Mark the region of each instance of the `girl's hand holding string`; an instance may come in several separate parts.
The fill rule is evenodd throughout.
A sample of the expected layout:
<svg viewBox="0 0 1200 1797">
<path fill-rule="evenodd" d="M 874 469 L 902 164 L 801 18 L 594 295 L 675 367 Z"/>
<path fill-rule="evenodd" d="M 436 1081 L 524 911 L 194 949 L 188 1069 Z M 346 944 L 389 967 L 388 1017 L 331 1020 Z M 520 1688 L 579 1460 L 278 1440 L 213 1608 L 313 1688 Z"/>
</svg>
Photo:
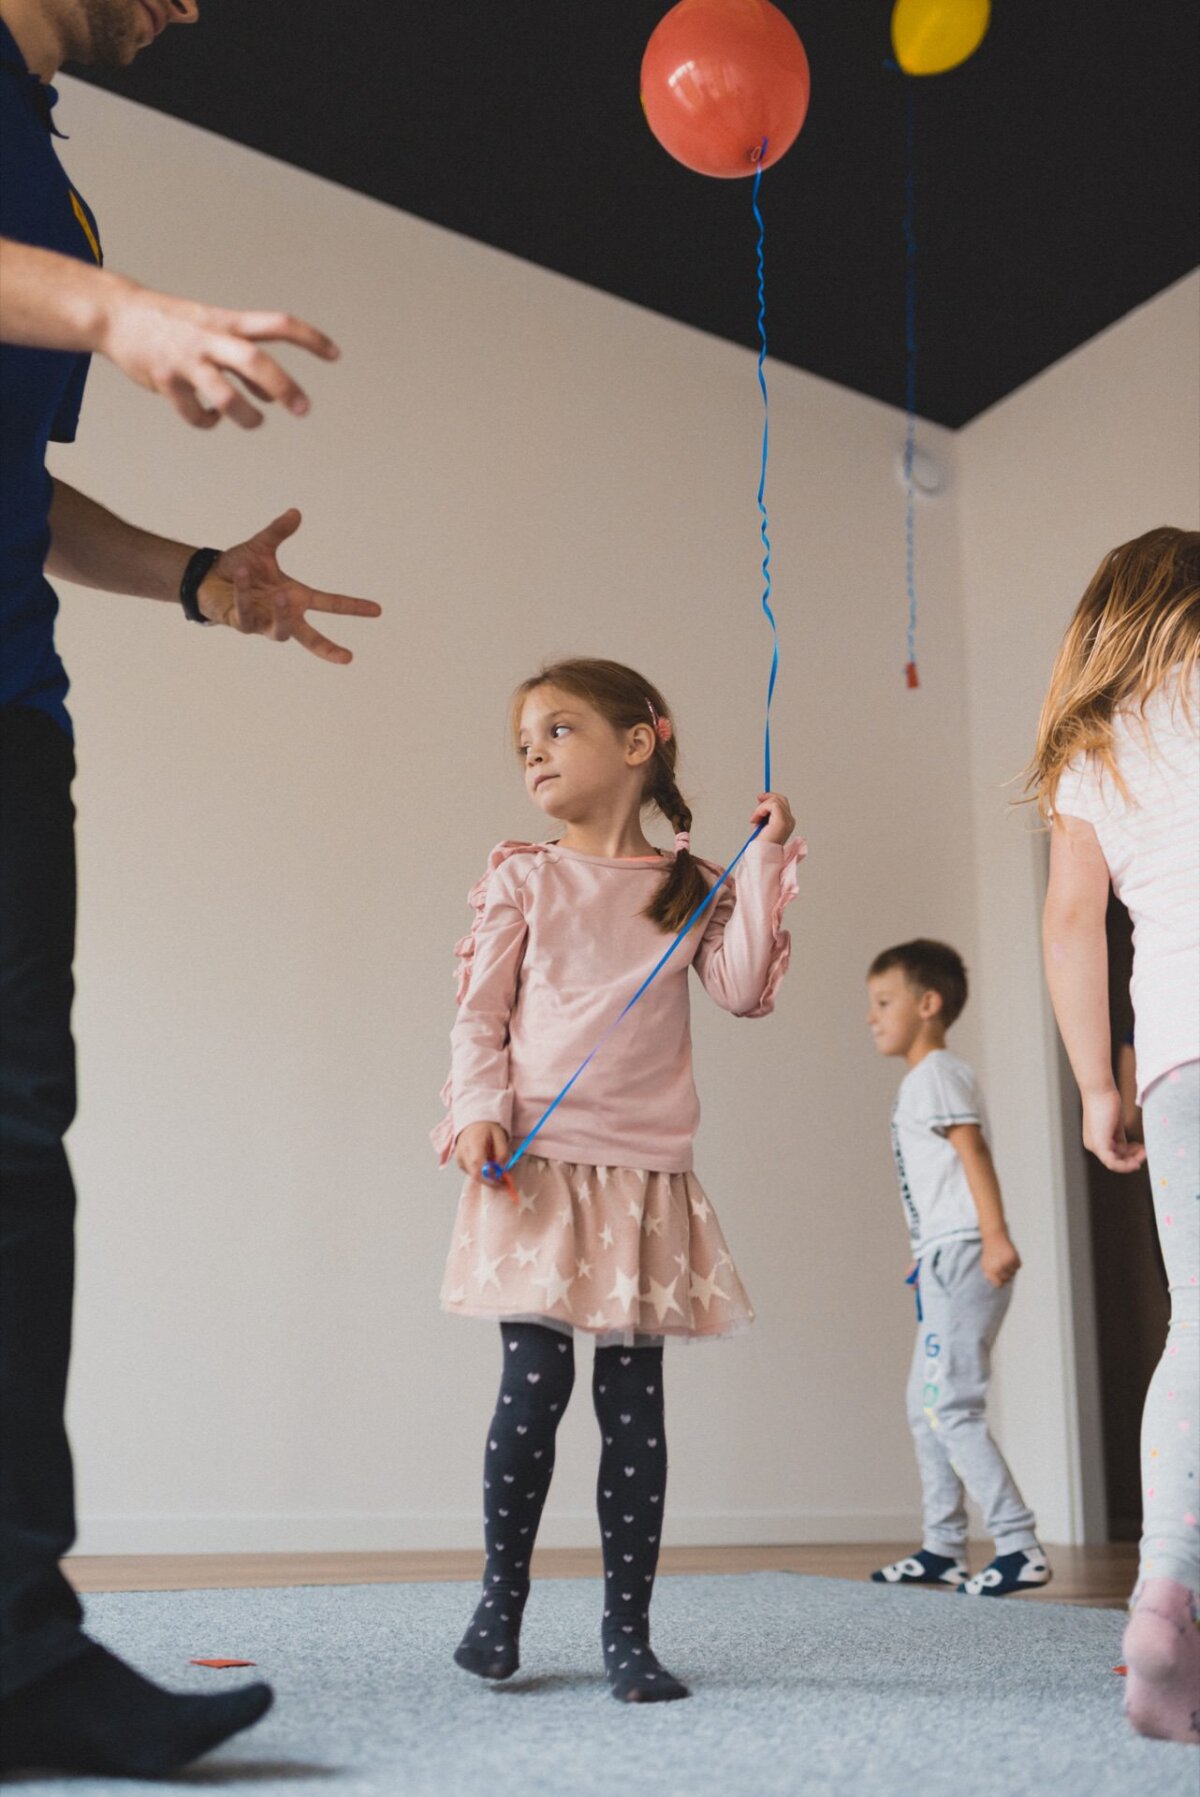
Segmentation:
<svg viewBox="0 0 1200 1797">
<path fill-rule="evenodd" d="M 759 839 L 779 845 L 785 844 L 795 830 L 795 820 L 788 799 L 779 793 L 760 793 L 758 804 L 752 814 L 751 822 L 755 824 L 765 821 L 767 825 Z"/>
<path fill-rule="evenodd" d="M 477 1122 L 464 1128 L 456 1139 L 454 1153 L 455 1162 L 463 1172 L 475 1179 L 481 1179 L 483 1166 L 491 1161 L 502 1167 L 508 1158 L 509 1142 L 507 1132 L 496 1122 Z"/>
</svg>

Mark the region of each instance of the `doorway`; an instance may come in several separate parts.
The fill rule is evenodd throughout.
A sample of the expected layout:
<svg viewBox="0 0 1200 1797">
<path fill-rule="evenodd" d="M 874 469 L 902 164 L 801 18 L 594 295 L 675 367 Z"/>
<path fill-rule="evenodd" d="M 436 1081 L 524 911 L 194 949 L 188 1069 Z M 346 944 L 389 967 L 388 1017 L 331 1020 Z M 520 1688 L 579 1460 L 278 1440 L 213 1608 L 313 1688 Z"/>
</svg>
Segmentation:
<svg viewBox="0 0 1200 1797">
<path fill-rule="evenodd" d="M 1149 1177 L 1144 1167 L 1132 1175 L 1112 1174 L 1090 1154 L 1084 1155 L 1090 1233 L 1103 1461 L 1110 1541 L 1136 1541 L 1141 1531 L 1140 1424 L 1147 1385 L 1163 1350 L 1169 1319 L 1167 1285 L 1157 1239 Z M 1126 908 L 1111 893 L 1107 917 L 1110 1016 L 1112 1021 L 1114 1067 L 1133 1034 L 1133 1015 L 1129 989 L 1133 957 L 1132 928 Z"/>
</svg>

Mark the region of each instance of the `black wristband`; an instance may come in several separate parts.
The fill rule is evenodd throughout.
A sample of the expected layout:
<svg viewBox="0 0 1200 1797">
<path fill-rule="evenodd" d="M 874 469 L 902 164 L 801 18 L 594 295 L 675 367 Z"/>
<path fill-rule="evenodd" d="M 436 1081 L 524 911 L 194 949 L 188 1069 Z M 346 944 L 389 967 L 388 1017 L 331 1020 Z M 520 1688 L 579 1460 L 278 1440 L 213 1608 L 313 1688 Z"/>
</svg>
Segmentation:
<svg viewBox="0 0 1200 1797">
<path fill-rule="evenodd" d="M 207 625 L 214 621 L 204 617 L 199 607 L 198 598 L 199 587 L 222 552 L 212 548 L 200 548 L 194 552 L 188 561 L 180 583 L 179 596 L 186 618 L 192 622 Z"/>
</svg>

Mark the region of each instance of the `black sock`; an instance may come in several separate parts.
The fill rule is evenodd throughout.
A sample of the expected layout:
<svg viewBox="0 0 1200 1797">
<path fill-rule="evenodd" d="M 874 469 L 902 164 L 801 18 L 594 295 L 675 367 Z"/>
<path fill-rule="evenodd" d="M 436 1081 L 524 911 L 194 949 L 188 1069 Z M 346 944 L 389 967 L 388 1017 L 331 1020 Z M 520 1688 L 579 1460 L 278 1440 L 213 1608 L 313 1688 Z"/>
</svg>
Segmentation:
<svg viewBox="0 0 1200 1797">
<path fill-rule="evenodd" d="M 177 1694 L 159 1688 L 102 1647 L 90 1643 L 86 1651 L 0 1702 L 0 1770 L 42 1769 L 133 1777 L 163 1777 L 182 1767 L 261 1718 L 272 1702 L 271 1688 L 261 1683 L 214 1695 Z"/>
<path fill-rule="evenodd" d="M 605 1670 L 616 1698 L 628 1702 L 667 1701 L 688 1696 L 687 1689 L 660 1665 L 649 1645 L 649 1609 L 659 1553 L 667 1470 L 663 1396 L 663 1349 L 658 1347 L 597 1349 L 594 1362 L 593 1399 L 602 1437 L 597 1497 L 605 1572 L 605 1599 L 602 1635 Z"/>
<path fill-rule="evenodd" d="M 554 1464 L 556 1430 L 570 1397 L 574 1381 L 573 1340 L 541 1324 L 501 1324 L 503 1365 L 500 1389 L 485 1451 L 484 1496 L 486 1562 L 481 1601 L 454 1656 L 457 1665 L 482 1677 L 503 1680 L 519 1667 L 519 1630 L 529 1588 L 529 1566 Z"/>
</svg>

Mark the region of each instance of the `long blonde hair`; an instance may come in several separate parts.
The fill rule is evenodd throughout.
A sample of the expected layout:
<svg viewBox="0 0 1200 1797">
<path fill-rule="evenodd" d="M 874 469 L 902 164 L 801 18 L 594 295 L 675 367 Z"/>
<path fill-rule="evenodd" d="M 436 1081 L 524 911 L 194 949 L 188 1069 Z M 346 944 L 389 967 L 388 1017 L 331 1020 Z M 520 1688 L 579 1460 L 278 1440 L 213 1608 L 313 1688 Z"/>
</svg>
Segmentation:
<svg viewBox="0 0 1200 1797">
<path fill-rule="evenodd" d="M 569 658 L 545 665 L 538 673 L 520 684 L 513 695 L 511 718 L 514 741 L 519 737 L 521 712 L 527 695 L 547 685 L 585 701 L 618 731 L 643 724 L 655 729 L 655 751 L 647 767 L 642 804 L 654 804 L 678 833 L 690 831 L 692 815 L 675 781 L 678 740 L 671 713 L 660 690 L 635 671 L 619 663 L 599 658 Z M 707 896 L 710 884 L 687 849 L 676 853 L 644 914 L 665 931 L 674 934 Z M 671 721 L 668 733 L 658 731 L 657 720 Z"/>
<path fill-rule="evenodd" d="M 1060 646 L 1040 718 L 1036 750 L 1026 773 L 1026 793 L 1047 822 L 1052 815 L 1058 783 L 1069 762 L 1082 754 L 1093 755 L 1127 797 L 1113 751 L 1112 724 L 1118 710 L 1144 711 L 1149 698 L 1178 670 L 1180 674 L 1178 698 L 1191 721 L 1190 680 L 1200 660 L 1200 532 L 1163 526 L 1109 551 L 1090 581 Z"/>
</svg>

